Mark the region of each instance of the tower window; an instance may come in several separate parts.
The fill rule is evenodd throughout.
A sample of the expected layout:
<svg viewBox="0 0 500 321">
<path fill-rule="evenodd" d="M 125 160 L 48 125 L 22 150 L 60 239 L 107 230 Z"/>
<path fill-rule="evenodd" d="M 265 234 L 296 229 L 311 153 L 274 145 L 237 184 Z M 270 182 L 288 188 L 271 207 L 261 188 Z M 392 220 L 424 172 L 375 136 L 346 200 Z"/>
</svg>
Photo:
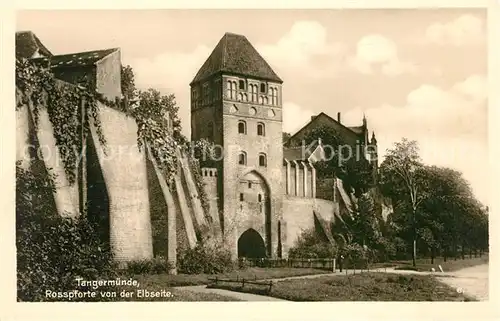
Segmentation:
<svg viewBox="0 0 500 321">
<path fill-rule="evenodd" d="M 260 91 L 261 93 L 265 93 L 266 91 L 266 85 L 265 83 L 261 83 L 260 86 Z"/>
<path fill-rule="evenodd" d="M 251 189 L 252 188 L 252 184 L 250 181 L 248 184 L 248 188 Z"/>
<path fill-rule="evenodd" d="M 270 88 L 271 99 L 271 103 L 272 105 L 276 105 L 278 104 L 277 93 L 277 88 Z"/>
<path fill-rule="evenodd" d="M 265 136 L 265 125 L 262 123 L 258 123 L 257 126 L 257 135 L 261 136 Z"/>
<path fill-rule="evenodd" d="M 251 93 L 252 97 L 251 95 L 251 100 L 254 102 L 258 101 L 257 100 L 257 92 L 258 88 L 257 85 L 253 84 L 251 86 L 250 84 Z"/>
<path fill-rule="evenodd" d="M 240 193 L 240 197 L 239 195 L 240 199 L 240 201 L 244 201 L 244 194 L 242 193 Z"/>
<path fill-rule="evenodd" d="M 241 134 L 246 134 L 246 123 L 243 121 L 239 121 L 238 124 L 238 133 Z"/>
<path fill-rule="evenodd" d="M 240 152 L 238 160 L 239 165 L 246 165 L 247 161 L 246 153 L 244 152 Z"/>
<path fill-rule="evenodd" d="M 239 90 L 245 90 L 245 81 L 243 80 L 239 80 Z"/>
<path fill-rule="evenodd" d="M 258 194 L 258 202 L 261 202 L 262 200 L 262 195 L 260 194 Z"/>
<path fill-rule="evenodd" d="M 259 155 L 259 166 L 264 167 L 268 166 L 267 165 L 267 162 L 266 155 L 262 153 L 260 154 Z"/>
<path fill-rule="evenodd" d="M 236 81 L 228 81 L 227 84 L 227 90 L 226 94 L 227 98 L 234 100 L 237 98 L 236 94 L 237 90 L 236 85 L 237 85 Z"/>
</svg>

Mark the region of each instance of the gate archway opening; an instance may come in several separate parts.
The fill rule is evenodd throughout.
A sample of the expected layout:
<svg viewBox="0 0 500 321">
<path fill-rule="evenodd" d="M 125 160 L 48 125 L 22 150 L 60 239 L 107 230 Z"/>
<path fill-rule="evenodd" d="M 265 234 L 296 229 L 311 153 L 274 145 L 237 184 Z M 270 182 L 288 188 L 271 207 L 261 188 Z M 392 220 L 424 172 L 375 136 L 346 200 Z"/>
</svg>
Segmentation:
<svg viewBox="0 0 500 321">
<path fill-rule="evenodd" d="M 264 241 L 259 233 L 255 229 L 250 228 L 241 235 L 238 240 L 238 257 L 253 258 L 262 258 L 266 257 L 266 249 Z"/>
</svg>

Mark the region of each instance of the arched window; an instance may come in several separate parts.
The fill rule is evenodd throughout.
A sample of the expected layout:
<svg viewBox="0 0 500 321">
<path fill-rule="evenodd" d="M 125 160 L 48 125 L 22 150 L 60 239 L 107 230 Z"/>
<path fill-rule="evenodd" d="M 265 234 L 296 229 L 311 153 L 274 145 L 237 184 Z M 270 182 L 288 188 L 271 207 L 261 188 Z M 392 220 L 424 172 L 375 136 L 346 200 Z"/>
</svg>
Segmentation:
<svg viewBox="0 0 500 321">
<path fill-rule="evenodd" d="M 243 101 L 243 93 L 239 93 L 238 96 L 238 101 Z"/>
<path fill-rule="evenodd" d="M 259 99 L 259 104 L 263 104 L 263 100 L 264 102 L 263 97 L 264 96 L 260 96 Z"/>
<path fill-rule="evenodd" d="M 266 95 L 264 98 L 264 104 L 267 104 L 265 105 L 269 104 L 269 99 Z"/>
<path fill-rule="evenodd" d="M 236 81 L 232 81 L 231 84 L 232 84 L 231 87 L 231 99 L 236 99 Z"/>
<path fill-rule="evenodd" d="M 257 126 L 257 135 L 261 136 L 265 136 L 265 125 L 262 123 L 258 123 Z"/>
<path fill-rule="evenodd" d="M 265 83 L 261 83 L 260 86 L 260 91 L 261 93 L 265 93 L 266 91 L 266 85 Z"/>
<path fill-rule="evenodd" d="M 242 152 L 240 152 L 238 161 L 239 165 L 246 165 L 247 157 L 246 158 L 246 154 L 243 150 Z"/>
<path fill-rule="evenodd" d="M 239 80 L 239 90 L 245 90 L 245 81 L 243 80 Z"/>
<path fill-rule="evenodd" d="M 248 101 L 248 97 L 247 93 L 244 93 L 243 96 L 243 101 L 247 102 Z"/>
<path fill-rule="evenodd" d="M 268 166 L 267 165 L 267 162 L 266 155 L 262 153 L 260 154 L 259 155 L 259 166 L 264 167 Z"/>
<path fill-rule="evenodd" d="M 271 104 L 273 105 L 277 105 L 277 88 L 272 88 L 270 89 L 271 97 Z"/>
<path fill-rule="evenodd" d="M 258 202 L 261 202 L 262 200 L 262 195 L 260 194 L 258 194 Z"/>
<path fill-rule="evenodd" d="M 238 124 L 238 133 L 241 134 L 246 134 L 246 123 L 243 121 L 239 121 Z"/>
<path fill-rule="evenodd" d="M 230 99 L 231 98 L 232 88 L 232 83 L 231 81 L 227 81 L 226 88 L 226 98 Z"/>
<path fill-rule="evenodd" d="M 252 101 L 255 102 L 257 101 L 257 94 L 258 86 L 254 84 L 250 85 L 251 87 L 251 89 Z"/>
</svg>

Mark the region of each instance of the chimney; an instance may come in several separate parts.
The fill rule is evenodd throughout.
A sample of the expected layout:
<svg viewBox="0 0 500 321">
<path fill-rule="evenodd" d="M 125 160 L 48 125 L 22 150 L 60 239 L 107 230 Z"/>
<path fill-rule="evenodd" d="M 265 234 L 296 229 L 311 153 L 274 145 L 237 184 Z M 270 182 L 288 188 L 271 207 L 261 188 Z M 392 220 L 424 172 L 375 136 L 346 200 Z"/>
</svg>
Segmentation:
<svg viewBox="0 0 500 321">
<path fill-rule="evenodd" d="M 337 120 L 340 124 L 341 122 L 341 114 L 339 111 L 337 114 Z"/>
</svg>

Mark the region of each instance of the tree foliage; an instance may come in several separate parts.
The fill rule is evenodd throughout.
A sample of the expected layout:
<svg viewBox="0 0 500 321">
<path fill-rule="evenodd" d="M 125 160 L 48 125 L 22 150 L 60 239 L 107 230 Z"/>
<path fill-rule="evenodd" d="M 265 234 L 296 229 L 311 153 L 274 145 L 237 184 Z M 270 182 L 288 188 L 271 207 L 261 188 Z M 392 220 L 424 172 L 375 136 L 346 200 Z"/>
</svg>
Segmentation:
<svg viewBox="0 0 500 321">
<path fill-rule="evenodd" d="M 70 184 L 74 184 L 76 179 L 76 169 L 79 161 L 78 157 L 82 142 L 82 138 L 89 134 L 91 121 L 96 129 L 99 140 L 102 146 L 107 145 L 103 134 L 98 112 L 98 101 L 104 101 L 103 97 L 96 93 L 90 93 L 83 88 L 65 83 L 57 80 L 49 69 L 25 59 L 16 59 L 16 110 L 22 106 L 28 106 L 28 110 L 33 116 L 35 131 L 38 127 L 40 109 L 46 109 L 53 128 L 59 154 L 62 160 L 67 178 Z"/>
<path fill-rule="evenodd" d="M 54 176 L 49 172 L 47 177 L 40 173 L 36 174 L 22 168 L 18 162 L 16 166 L 16 237 L 18 301 L 46 301 L 51 299 L 45 296 L 45 290 L 56 291 L 87 290 L 78 288 L 76 278 L 80 277 L 86 280 L 90 280 L 98 278 L 114 278 L 115 270 L 108 244 L 99 239 L 96 227 L 92 224 L 82 215 L 78 218 L 66 218 L 55 211 L 54 206 L 49 200 L 53 199 L 54 185 Z"/>
<path fill-rule="evenodd" d="M 346 185 L 354 189 L 355 193 L 358 197 L 365 192 L 373 183 L 372 170 L 372 166 L 365 157 L 361 148 L 357 148 L 346 143 L 338 132 L 334 129 L 328 126 L 321 126 L 311 130 L 306 133 L 304 140 L 305 145 L 308 146 L 317 141 L 319 137 L 324 147 L 324 152 L 325 160 L 315 163 L 316 172 L 319 179 L 333 177 L 338 177 L 342 179 Z"/>
<path fill-rule="evenodd" d="M 401 143 L 396 143 L 394 149 L 390 150 L 381 167 L 381 190 L 386 197 L 390 197 L 393 201 L 393 212 L 389 218 L 391 229 L 391 237 L 403 240 L 406 250 L 412 249 L 412 243 L 416 242 L 415 248 L 423 254 L 432 258 L 440 254 L 445 256 L 456 255 L 459 247 L 463 253 L 467 247 L 471 251 L 479 250 L 484 251 L 488 249 L 487 217 L 479 201 L 475 198 L 469 185 L 460 172 L 449 168 L 433 166 L 426 166 L 421 163 L 416 143 L 403 139 Z"/>
</svg>

